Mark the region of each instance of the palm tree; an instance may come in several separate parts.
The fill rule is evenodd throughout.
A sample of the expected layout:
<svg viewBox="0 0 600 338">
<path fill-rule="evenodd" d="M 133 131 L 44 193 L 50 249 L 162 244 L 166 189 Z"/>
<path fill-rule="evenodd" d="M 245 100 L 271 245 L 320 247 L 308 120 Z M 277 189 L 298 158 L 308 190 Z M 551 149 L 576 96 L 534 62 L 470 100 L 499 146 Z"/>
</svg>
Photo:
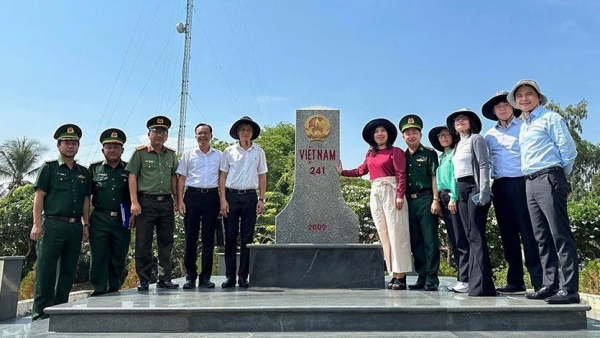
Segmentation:
<svg viewBox="0 0 600 338">
<path fill-rule="evenodd" d="M 10 194 L 16 187 L 32 183 L 27 180 L 37 169 L 37 163 L 40 159 L 41 155 L 48 149 L 37 141 L 29 139 L 25 136 L 22 138 L 8 139 L 0 145 L 0 178 L 4 179 L 8 178 L 9 181 L 2 183 L 3 188 L 0 192 L 0 196 L 4 196 Z"/>
</svg>

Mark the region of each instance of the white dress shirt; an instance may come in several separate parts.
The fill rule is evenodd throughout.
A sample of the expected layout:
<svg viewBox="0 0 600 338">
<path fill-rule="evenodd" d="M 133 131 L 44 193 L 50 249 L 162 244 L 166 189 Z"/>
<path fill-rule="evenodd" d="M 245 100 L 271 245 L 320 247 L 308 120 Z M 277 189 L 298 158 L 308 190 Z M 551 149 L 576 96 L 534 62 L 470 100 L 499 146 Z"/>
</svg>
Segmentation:
<svg viewBox="0 0 600 338">
<path fill-rule="evenodd" d="M 202 152 L 199 148 L 191 149 L 183 153 L 175 173 L 186 177 L 185 186 L 199 188 L 214 188 L 218 187 L 218 181 L 221 156 L 222 152 L 211 147 L 207 153 Z"/>
<path fill-rule="evenodd" d="M 221 156 L 220 170 L 228 173 L 225 184 L 226 188 L 241 190 L 252 189 L 259 189 L 259 180 L 258 176 L 267 172 L 267 167 L 266 158 L 264 150 L 254 143 L 245 151 L 237 142 L 224 150 Z"/>
</svg>

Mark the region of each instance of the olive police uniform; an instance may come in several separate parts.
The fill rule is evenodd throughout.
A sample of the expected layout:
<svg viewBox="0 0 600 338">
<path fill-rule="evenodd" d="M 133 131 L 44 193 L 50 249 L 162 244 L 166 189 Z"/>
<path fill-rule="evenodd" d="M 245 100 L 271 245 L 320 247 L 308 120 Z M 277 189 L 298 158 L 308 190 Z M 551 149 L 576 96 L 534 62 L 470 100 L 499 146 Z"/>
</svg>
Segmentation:
<svg viewBox="0 0 600 338">
<path fill-rule="evenodd" d="M 49 317 L 43 312 L 46 307 L 66 303 L 75 277 L 75 273 L 80 252 L 83 232 L 81 220 L 85 198 L 91 194 L 91 179 L 89 171 L 84 167 L 76 163 L 70 169 L 60 156 L 59 159 L 44 163 L 38 172 L 34 188 L 45 192 L 43 207 L 42 235 L 36 244 L 37 261 L 36 269 L 35 293 L 32 314 L 32 320 Z M 79 140 L 82 134 L 78 126 L 71 124 L 60 126 L 53 137 L 58 140 Z"/>
<path fill-rule="evenodd" d="M 418 274 L 417 282 L 412 289 L 422 288 L 427 283 L 432 283 L 437 287 L 439 283 L 438 274 L 440 259 L 437 217 L 431 213 L 431 206 L 433 202 L 432 178 L 435 177 L 439 163 L 437 153 L 432 149 L 420 144 L 413 154 L 407 147 L 406 152 L 407 184 L 406 197 L 408 204 L 411 245 L 415 269 Z M 399 122 L 399 127 L 402 132 L 409 128 L 415 128 L 422 130 L 423 124 L 421 119 L 416 115 L 407 115 Z"/>
<path fill-rule="evenodd" d="M 136 218 L 135 252 L 136 270 L 141 284 L 147 283 L 151 280 L 152 272 L 152 243 L 154 227 L 156 227 L 158 254 L 158 281 L 170 281 L 172 269 L 171 262 L 171 253 L 173 245 L 174 221 L 173 192 L 171 185 L 171 178 L 176 175 L 175 171 L 178 163 L 175 151 L 164 146 L 158 153 L 150 146 L 138 146 L 126 167 L 127 172 L 136 175 L 138 200 L 142 211 Z M 171 125 L 171 121 L 162 115 L 150 119 L 147 124 L 148 129 L 157 128 L 168 129 Z"/>
<path fill-rule="evenodd" d="M 120 209 L 122 203 L 129 208 L 130 200 L 128 182 L 128 174 L 125 170 L 126 162 L 120 160 L 116 167 L 112 167 L 105 159 L 104 160 L 90 164 L 90 170 L 92 177 L 92 204 L 94 208 L 90 218 L 90 248 L 91 256 L 90 281 L 94 289 L 94 295 L 118 291 L 125 278 L 124 272 L 126 259 L 131 238 L 131 233 L 128 226 L 124 226 Z M 111 143 L 124 144 L 126 140 L 125 132 L 115 128 L 104 130 L 100 137 L 100 142 L 104 144 Z"/>
</svg>

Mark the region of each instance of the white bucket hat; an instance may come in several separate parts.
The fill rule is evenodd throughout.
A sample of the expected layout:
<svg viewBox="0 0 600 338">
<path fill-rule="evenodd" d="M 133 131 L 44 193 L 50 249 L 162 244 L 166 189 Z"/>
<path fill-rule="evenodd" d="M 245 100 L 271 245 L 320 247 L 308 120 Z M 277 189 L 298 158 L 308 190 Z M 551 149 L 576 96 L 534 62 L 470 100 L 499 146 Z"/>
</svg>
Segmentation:
<svg viewBox="0 0 600 338">
<path fill-rule="evenodd" d="M 519 88 L 524 85 L 528 85 L 534 88 L 541 98 L 540 99 L 540 105 L 543 105 L 542 106 L 546 104 L 548 100 L 546 96 L 542 93 L 539 86 L 536 81 L 529 79 L 524 79 L 517 82 L 517 83 L 510 92 L 507 97 L 507 100 L 514 108 L 519 109 L 516 102 L 515 98 L 515 94 L 518 88 Z"/>
</svg>

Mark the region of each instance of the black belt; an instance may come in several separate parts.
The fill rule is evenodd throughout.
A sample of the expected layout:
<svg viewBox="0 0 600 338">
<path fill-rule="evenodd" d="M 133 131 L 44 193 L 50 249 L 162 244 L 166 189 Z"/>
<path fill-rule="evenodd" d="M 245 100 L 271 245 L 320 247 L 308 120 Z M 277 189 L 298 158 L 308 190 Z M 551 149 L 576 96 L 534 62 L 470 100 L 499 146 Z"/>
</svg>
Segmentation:
<svg viewBox="0 0 600 338">
<path fill-rule="evenodd" d="M 170 199 L 172 195 L 168 194 L 162 195 L 153 194 L 139 193 L 139 196 L 146 198 L 152 199 L 161 202 L 159 201 L 164 201 Z"/>
<path fill-rule="evenodd" d="M 236 189 L 226 188 L 226 191 L 238 194 L 256 194 L 256 189 L 250 189 L 240 190 Z"/>
<path fill-rule="evenodd" d="M 409 197 L 412 199 L 416 199 L 423 196 L 432 195 L 432 191 L 430 190 L 426 190 L 415 193 L 409 194 L 408 193 L 408 197 Z"/>
<path fill-rule="evenodd" d="M 562 167 L 554 166 L 544 169 L 543 169 L 533 173 L 533 174 L 523 176 L 527 179 L 530 180 L 531 180 L 536 178 L 544 174 L 549 173 L 554 171 L 563 170 L 563 168 Z"/>
<path fill-rule="evenodd" d="M 218 192 L 218 188 L 201 188 L 191 187 L 189 185 L 187 189 L 190 191 L 196 192 L 204 194 L 205 193 L 211 193 Z"/>
<path fill-rule="evenodd" d="M 101 212 L 111 217 L 116 217 L 120 216 L 120 211 L 113 211 L 106 209 L 104 209 L 96 207 L 95 206 L 94 210 L 97 211 Z"/>
<path fill-rule="evenodd" d="M 47 218 L 60 220 L 61 221 L 71 223 L 75 223 L 81 220 L 81 216 L 74 217 L 70 217 L 55 215 L 46 215 L 45 217 Z"/>
</svg>

